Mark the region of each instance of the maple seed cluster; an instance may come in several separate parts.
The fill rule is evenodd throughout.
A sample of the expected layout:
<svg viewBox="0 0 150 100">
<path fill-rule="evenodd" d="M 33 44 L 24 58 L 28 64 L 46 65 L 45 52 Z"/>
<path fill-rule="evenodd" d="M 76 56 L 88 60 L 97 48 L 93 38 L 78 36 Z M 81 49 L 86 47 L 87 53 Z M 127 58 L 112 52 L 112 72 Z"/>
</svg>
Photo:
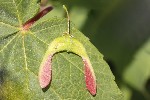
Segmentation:
<svg viewBox="0 0 150 100">
<path fill-rule="evenodd" d="M 55 53 L 62 51 L 66 51 L 74 53 L 78 55 L 82 58 L 84 65 L 84 69 L 85 79 L 86 87 L 88 90 L 92 95 L 96 95 L 96 79 L 95 74 L 90 61 L 88 56 L 85 50 L 85 49 L 81 43 L 77 40 L 73 38 L 72 38 L 68 35 L 66 36 L 59 37 L 53 40 L 50 44 L 47 51 L 46 52 L 40 67 L 39 72 L 39 81 L 41 88 L 45 88 L 46 87 L 51 83 L 52 75 L 52 57 L 53 57 Z M 70 41 L 71 39 L 71 42 L 68 43 L 68 41 Z"/>
</svg>

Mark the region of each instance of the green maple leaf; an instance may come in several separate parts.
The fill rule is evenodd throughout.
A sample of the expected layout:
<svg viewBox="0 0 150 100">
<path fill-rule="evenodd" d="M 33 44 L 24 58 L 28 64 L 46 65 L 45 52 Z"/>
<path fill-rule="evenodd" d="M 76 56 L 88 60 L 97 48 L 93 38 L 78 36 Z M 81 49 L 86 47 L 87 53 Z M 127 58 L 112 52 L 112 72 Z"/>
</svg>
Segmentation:
<svg viewBox="0 0 150 100">
<path fill-rule="evenodd" d="M 81 42 L 85 48 L 90 59 L 96 76 L 97 88 L 97 92 L 96 96 L 93 96 L 87 91 L 84 79 L 83 65 L 82 58 L 72 53 L 62 52 L 58 53 L 53 57 L 52 64 L 52 80 L 50 86 L 44 90 L 40 88 L 38 77 L 39 68 L 44 56 L 47 49 L 49 45 L 54 39 L 63 35 L 63 33 L 67 31 L 67 20 L 63 18 L 50 18 L 43 21 L 37 21 L 35 24 L 31 26 L 29 30 L 23 30 L 23 25 L 38 12 L 39 8 L 38 0 L 0 0 L 0 45 L 0 99 L 5 100 L 47 100 L 54 99 L 58 100 L 65 99 L 72 99 L 83 100 L 87 99 L 92 100 L 90 99 L 99 100 L 122 100 L 122 95 L 114 80 L 115 79 L 109 68 L 107 64 L 103 59 L 103 55 L 91 44 L 88 38 L 87 38 L 78 30 L 72 25 L 70 31 L 71 29 L 71 34 Z"/>
<path fill-rule="evenodd" d="M 148 39 L 144 45 L 138 50 L 134 57 L 133 61 L 128 65 L 126 70 L 124 74 L 124 80 L 132 87 L 137 90 L 142 92 L 146 98 L 147 96 L 148 100 L 150 97 L 148 93 L 148 92 L 145 87 L 147 82 L 150 77 L 150 61 L 149 63 L 150 57 L 150 39 Z"/>
</svg>

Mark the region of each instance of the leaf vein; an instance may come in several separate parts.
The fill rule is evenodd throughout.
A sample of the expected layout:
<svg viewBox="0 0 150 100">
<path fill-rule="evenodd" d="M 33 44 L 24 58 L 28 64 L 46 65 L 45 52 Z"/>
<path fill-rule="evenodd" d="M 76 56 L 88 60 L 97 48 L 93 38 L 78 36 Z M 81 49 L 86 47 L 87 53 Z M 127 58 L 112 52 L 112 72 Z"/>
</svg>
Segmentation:
<svg viewBox="0 0 150 100">
<path fill-rule="evenodd" d="M 13 1 L 16 11 L 19 23 L 21 26 L 21 22 L 18 9 L 16 4 L 15 0 L 13 0 Z"/>
<path fill-rule="evenodd" d="M 62 25 L 63 26 L 65 24 L 61 24 L 57 25 L 52 25 L 46 28 L 33 32 L 34 34 L 45 30 L 51 28 L 56 27 L 60 27 Z"/>
<path fill-rule="evenodd" d="M 83 73 L 85 72 L 81 71 L 83 70 L 77 67 L 76 66 L 72 61 L 67 58 L 62 54 L 61 55 L 67 60 L 74 66 Z"/>
<path fill-rule="evenodd" d="M 23 0 L 19 0 L 21 1 L 16 5 L 18 7 L 22 1 Z"/>
<path fill-rule="evenodd" d="M 6 47 L 7 49 L 7 46 L 19 35 L 14 36 L 4 47 L 0 50 L 0 54 Z"/>
<path fill-rule="evenodd" d="M 5 22 L 0 22 L 1 26 L 3 24 L 4 25 L 12 27 L 16 29 L 18 29 L 18 28 L 9 24 L 3 23 Z"/>
<path fill-rule="evenodd" d="M 37 39 L 44 43 L 44 44 L 49 45 L 49 44 L 45 42 L 45 41 L 40 39 L 34 34 L 31 33 L 33 32 L 30 32 L 31 34 L 32 35 Z"/>
<path fill-rule="evenodd" d="M 54 93 L 61 99 L 58 100 L 63 100 L 61 96 L 56 92 L 54 88 L 51 87 L 51 90 L 55 92 Z"/>
<path fill-rule="evenodd" d="M 29 70 L 27 66 L 28 66 L 27 61 L 26 51 L 25 46 L 25 44 L 24 35 L 22 39 L 23 45 L 22 44 L 23 48 L 23 51 L 25 64 L 26 75 L 27 79 L 26 77 L 27 83 L 26 81 L 27 89 L 30 90 L 28 85 L 29 81 L 29 77 L 27 73 L 27 70 Z"/>
</svg>

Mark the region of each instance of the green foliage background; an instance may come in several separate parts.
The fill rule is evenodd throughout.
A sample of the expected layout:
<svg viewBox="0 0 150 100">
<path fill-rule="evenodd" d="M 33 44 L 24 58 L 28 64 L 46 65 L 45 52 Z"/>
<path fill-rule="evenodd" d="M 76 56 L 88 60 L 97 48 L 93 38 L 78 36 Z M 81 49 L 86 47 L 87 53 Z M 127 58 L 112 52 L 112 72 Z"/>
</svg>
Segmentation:
<svg viewBox="0 0 150 100">
<path fill-rule="evenodd" d="M 86 36 L 90 38 L 90 40 L 99 50 L 103 54 L 105 59 L 109 64 L 112 71 L 116 78 L 118 84 L 124 94 L 126 100 L 150 100 L 150 40 L 149 42 L 150 36 L 150 5 L 149 7 L 150 1 L 148 0 L 59 0 L 53 0 L 49 3 L 57 7 L 62 4 L 66 4 L 69 9 L 71 19 L 75 24 Z M 60 9 L 55 9 L 51 13 L 58 16 L 65 16 Z"/>
</svg>

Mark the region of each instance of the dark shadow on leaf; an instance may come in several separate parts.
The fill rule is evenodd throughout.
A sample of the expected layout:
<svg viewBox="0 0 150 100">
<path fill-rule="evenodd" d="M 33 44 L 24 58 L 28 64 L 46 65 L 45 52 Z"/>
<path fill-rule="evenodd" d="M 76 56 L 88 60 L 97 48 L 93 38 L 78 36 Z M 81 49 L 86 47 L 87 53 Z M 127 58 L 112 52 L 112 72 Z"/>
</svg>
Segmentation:
<svg viewBox="0 0 150 100">
<path fill-rule="evenodd" d="M 147 100 L 144 95 L 140 92 L 132 88 L 130 89 L 132 89 L 132 93 L 131 100 Z"/>
<path fill-rule="evenodd" d="M 106 61 L 110 67 L 111 70 L 114 75 L 116 76 L 116 68 L 114 62 L 108 59 L 106 59 Z M 105 59 L 105 58 L 104 57 L 104 59 Z"/>
<path fill-rule="evenodd" d="M 150 78 L 149 78 L 146 83 L 145 86 L 146 89 L 149 95 L 150 95 Z"/>
<path fill-rule="evenodd" d="M 5 36 L 1 36 L 0 39 L 0 43 L 4 41 L 6 39 L 11 38 L 18 33 L 18 32 L 18 31 L 11 34 L 9 34 Z"/>
<path fill-rule="evenodd" d="M 6 70 L 4 69 L 0 69 L 0 85 L 4 85 L 3 84 L 5 80 L 5 77 L 8 75 Z"/>
<path fill-rule="evenodd" d="M 49 85 L 44 88 L 42 88 L 42 91 L 45 92 L 50 88 L 51 83 L 50 81 Z"/>
<path fill-rule="evenodd" d="M 96 97 L 96 95 L 97 93 L 94 95 L 91 96 Z M 95 90 L 97 91 L 97 89 Z"/>
<path fill-rule="evenodd" d="M 143 93 L 145 92 L 142 92 L 138 90 L 137 90 L 131 86 L 129 85 L 125 82 L 127 87 L 131 90 L 131 95 L 130 100 L 150 100 L 146 98 L 148 97 Z"/>
</svg>

